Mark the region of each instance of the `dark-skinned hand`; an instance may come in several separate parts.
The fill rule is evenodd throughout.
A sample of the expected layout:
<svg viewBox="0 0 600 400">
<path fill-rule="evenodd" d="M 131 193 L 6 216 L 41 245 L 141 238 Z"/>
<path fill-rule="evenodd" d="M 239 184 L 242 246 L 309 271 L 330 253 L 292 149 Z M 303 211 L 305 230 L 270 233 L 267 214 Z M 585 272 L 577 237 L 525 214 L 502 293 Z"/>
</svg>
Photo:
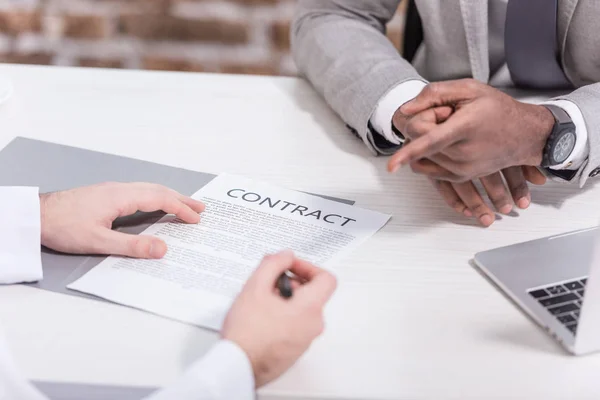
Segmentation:
<svg viewBox="0 0 600 400">
<path fill-rule="evenodd" d="M 419 172 L 425 174 L 431 178 L 455 182 L 464 182 L 487 176 L 510 167 L 521 166 L 539 166 L 542 160 L 543 149 L 554 124 L 554 119 L 550 111 L 544 107 L 520 102 L 494 88 L 471 79 L 460 80 L 428 84 L 416 98 L 401 107 L 400 112 L 409 118 L 433 108 L 447 106 L 452 108 L 453 112 L 443 121 L 439 118 L 435 121 L 423 119 L 414 123 L 409 134 L 410 142 L 399 150 L 389 161 L 389 169 L 394 171 L 401 167 L 422 159 L 430 159 L 434 164 L 423 165 Z"/>
<path fill-rule="evenodd" d="M 528 166 L 516 166 L 507 168 L 480 178 L 484 190 L 497 211 L 506 214 L 511 212 L 515 203 L 522 210 L 529 206 L 531 198 L 527 182 L 539 185 L 546 183 L 546 177 L 536 167 Z M 495 213 L 486 203 L 476 186 L 474 180 L 463 182 L 452 182 L 437 178 L 429 177 L 433 185 L 438 191 L 449 206 L 459 213 L 467 217 L 475 216 L 483 226 L 489 226 L 495 221 Z M 394 116 L 394 125 L 410 140 L 419 136 L 420 132 L 445 122 L 453 114 L 453 108 L 446 106 L 441 106 L 423 111 L 411 117 L 405 115 L 398 110 Z M 409 164 L 414 172 L 429 175 L 428 173 L 437 173 L 443 177 L 448 171 L 430 159 L 425 158 L 413 161 Z M 390 161 L 390 169 L 395 165 Z"/>
</svg>

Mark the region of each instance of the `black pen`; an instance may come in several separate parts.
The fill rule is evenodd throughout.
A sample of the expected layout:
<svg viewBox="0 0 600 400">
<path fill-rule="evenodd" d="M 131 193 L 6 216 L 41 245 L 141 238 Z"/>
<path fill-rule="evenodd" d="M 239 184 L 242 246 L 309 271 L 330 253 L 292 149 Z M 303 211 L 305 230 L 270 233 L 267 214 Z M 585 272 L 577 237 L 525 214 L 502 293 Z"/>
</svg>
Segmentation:
<svg viewBox="0 0 600 400">
<path fill-rule="evenodd" d="M 280 294 L 283 298 L 288 299 L 292 297 L 293 293 L 290 276 L 289 276 L 287 272 L 285 272 L 281 274 L 277 280 L 277 284 L 276 284 L 278 291 L 279 289 Z"/>
</svg>

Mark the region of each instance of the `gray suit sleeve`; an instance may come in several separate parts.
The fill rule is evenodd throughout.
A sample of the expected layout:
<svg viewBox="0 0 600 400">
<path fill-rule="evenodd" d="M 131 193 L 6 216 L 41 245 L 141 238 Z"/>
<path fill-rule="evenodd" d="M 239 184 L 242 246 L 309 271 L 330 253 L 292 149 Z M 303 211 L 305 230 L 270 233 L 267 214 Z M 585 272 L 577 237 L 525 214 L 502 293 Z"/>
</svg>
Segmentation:
<svg viewBox="0 0 600 400">
<path fill-rule="evenodd" d="M 600 108 L 600 82 L 582 87 L 567 95 L 559 97 L 558 99 L 568 100 L 576 104 L 582 112 L 588 133 L 588 141 L 590 152 L 589 157 L 587 162 L 579 171 L 576 178 L 580 185 L 583 186 L 588 178 L 599 174 L 600 162 L 600 114 L 598 111 Z"/>
<path fill-rule="evenodd" d="M 353 131 L 359 135 L 372 152 L 385 153 L 379 144 L 385 139 L 381 137 L 375 138 L 369 126 L 369 120 L 379 100 L 389 91 L 402 82 L 414 79 L 424 80 L 409 63 L 400 56 L 398 52 L 384 34 L 386 23 L 392 19 L 401 0 L 299 0 L 298 10 L 292 26 L 292 48 L 294 59 L 299 70 L 314 86 Z"/>
</svg>

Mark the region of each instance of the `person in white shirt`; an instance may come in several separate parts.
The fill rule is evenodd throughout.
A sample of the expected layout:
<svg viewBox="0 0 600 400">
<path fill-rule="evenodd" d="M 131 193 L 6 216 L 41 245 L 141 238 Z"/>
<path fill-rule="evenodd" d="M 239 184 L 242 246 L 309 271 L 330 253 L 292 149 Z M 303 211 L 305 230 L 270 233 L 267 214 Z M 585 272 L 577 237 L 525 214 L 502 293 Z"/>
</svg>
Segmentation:
<svg viewBox="0 0 600 400">
<path fill-rule="evenodd" d="M 285 251 L 277 254 L 266 256 L 235 301 L 225 321 L 221 334 L 222 339 L 201 359 L 195 362 L 175 383 L 148 396 L 153 400 L 171 399 L 236 400 L 254 399 L 254 390 L 279 377 L 307 350 L 311 343 L 324 329 L 322 309 L 336 288 L 335 278 L 327 272 L 305 261 L 296 258 L 292 252 Z M 140 211 L 148 212 L 160 210 L 175 215 L 186 223 L 199 223 L 204 204 L 162 186 L 145 183 L 106 183 L 66 191 L 38 195 L 38 188 L 16 187 L 0 187 L 0 199 L 11 199 L 12 209 L 0 208 L 0 217 L 5 222 L 0 228 L 9 230 L 8 242 L 0 243 L 0 285 L 42 280 L 41 264 L 29 261 L 40 256 L 40 244 L 57 251 L 80 254 L 110 254 L 141 258 L 162 258 L 168 250 L 166 244 L 156 237 L 125 234 L 111 230 L 113 220 Z M 46 398 L 20 374 L 8 351 L 8 347 L 0 338 L 0 400 L 38 400 Z M 286 270 L 292 271 L 303 281 L 302 285 L 294 281 L 294 297 L 284 300 L 275 289 L 277 278 Z M 36 237 L 31 240 L 31 226 L 21 226 L 28 218 L 19 218 L 32 213 L 39 216 Z M 28 251 L 15 257 L 9 250 L 12 242 L 28 240 Z"/>
</svg>

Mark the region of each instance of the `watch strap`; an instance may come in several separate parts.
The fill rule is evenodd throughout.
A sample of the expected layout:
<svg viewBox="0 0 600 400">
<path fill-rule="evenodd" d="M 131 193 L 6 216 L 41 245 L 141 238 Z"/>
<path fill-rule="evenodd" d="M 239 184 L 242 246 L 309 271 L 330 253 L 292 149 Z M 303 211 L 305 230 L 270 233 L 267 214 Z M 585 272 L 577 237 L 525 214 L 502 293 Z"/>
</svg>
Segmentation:
<svg viewBox="0 0 600 400">
<path fill-rule="evenodd" d="M 548 168 L 557 165 L 553 163 L 550 155 L 553 150 L 557 138 L 567 124 L 575 128 L 575 126 L 569 114 L 563 108 L 550 104 L 544 104 L 543 106 L 551 112 L 555 120 L 555 122 L 552 131 L 548 137 L 546 144 L 543 151 L 542 162 L 540 166 L 544 168 Z"/>
<path fill-rule="evenodd" d="M 544 104 L 544 108 L 545 107 L 552 113 L 554 117 L 556 122 L 559 124 L 567 124 L 572 123 L 572 120 L 567 112 L 563 109 L 562 108 L 555 105 L 549 104 Z"/>
</svg>

